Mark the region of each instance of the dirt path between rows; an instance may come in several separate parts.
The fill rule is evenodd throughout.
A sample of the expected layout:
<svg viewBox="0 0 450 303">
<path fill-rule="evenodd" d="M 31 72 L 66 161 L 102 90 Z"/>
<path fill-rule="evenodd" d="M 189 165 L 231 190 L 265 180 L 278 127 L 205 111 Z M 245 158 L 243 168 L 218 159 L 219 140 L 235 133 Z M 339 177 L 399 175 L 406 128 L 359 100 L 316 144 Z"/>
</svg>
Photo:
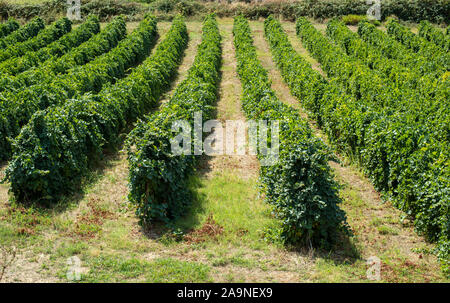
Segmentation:
<svg viewBox="0 0 450 303">
<path fill-rule="evenodd" d="M 188 31 L 189 36 L 189 40 L 187 49 L 180 65 L 176 79 L 171 83 L 171 89 L 164 94 L 160 102 L 160 106 L 159 108 L 169 101 L 171 97 L 175 91 L 177 87 L 185 78 L 189 69 L 194 61 L 197 52 L 197 48 L 201 41 L 201 32 L 198 31 L 198 28 L 201 28 L 201 22 L 190 22 L 186 23 Z"/>
<path fill-rule="evenodd" d="M 224 128 L 224 138 L 223 147 L 225 152 L 227 147 L 226 130 L 226 121 L 247 121 L 241 108 L 241 101 L 242 87 L 236 71 L 237 65 L 235 57 L 235 52 L 233 44 L 232 27 L 232 21 L 231 19 L 226 23 L 222 23 L 220 27 L 222 38 L 222 55 L 223 59 L 221 71 L 221 81 L 219 89 L 219 99 L 216 105 L 216 119 L 220 121 Z M 208 157 L 199 165 L 205 172 L 207 176 L 210 176 L 218 171 L 229 169 L 233 171 L 237 176 L 246 178 L 258 176 L 259 168 L 259 163 L 256 156 L 249 155 L 246 151 L 246 155 L 220 155 Z"/>
<path fill-rule="evenodd" d="M 296 282 L 309 280 L 298 272 L 308 273 L 312 272 L 312 262 L 308 257 L 297 252 L 290 252 L 284 249 L 274 249 L 261 254 L 246 247 L 246 243 L 242 243 L 241 247 L 235 246 L 229 246 L 229 254 L 241 250 L 250 261 L 255 263 L 254 267 L 250 269 L 245 266 L 234 265 L 220 266 L 215 267 L 213 275 L 215 281 L 225 282 L 228 275 L 241 277 L 242 281 L 249 282 L 267 282 L 271 281 L 282 282 Z M 242 88 L 240 80 L 237 74 L 237 64 L 232 32 L 233 24 L 233 19 L 224 19 L 220 24 L 222 39 L 222 47 L 223 59 L 221 72 L 222 76 L 219 90 L 220 94 L 216 106 L 217 110 L 216 119 L 222 122 L 225 127 L 226 120 L 247 121 L 242 109 L 241 99 L 242 93 Z M 208 179 L 221 174 L 233 175 L 233 180 L 227 180 L 232 184 L 240 179 L 249 180 L 257 180 L 259 173 L 259 162 L 255 156 L 250 155 L 247 150 L 245 155 L 221 155 L 206 157 L 200 165 L 202 176 Z M 273 263 L 280 262 L 287 266 L 274 266 L 269 269 L 261 270 L 266 262 Z M 257 201 L 243 200 L 239 203 L 265 203 L 258 197 Z M 224 150 L 226 150 L 227 143 L 225 137 Z M 256 187 L 256 182 L 251 185 Z"/>
</svg>

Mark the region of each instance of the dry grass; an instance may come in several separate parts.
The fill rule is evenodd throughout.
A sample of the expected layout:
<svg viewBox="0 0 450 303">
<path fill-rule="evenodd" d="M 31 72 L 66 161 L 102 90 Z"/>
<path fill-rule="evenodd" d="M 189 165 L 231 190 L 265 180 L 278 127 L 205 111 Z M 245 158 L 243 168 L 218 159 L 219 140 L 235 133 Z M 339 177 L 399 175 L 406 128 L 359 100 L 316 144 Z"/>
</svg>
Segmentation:
<svg viewBox="0 0 450 303">
<path fill-rule="evenodd" d="M 206 220 L 200 228 L 194 229 L 189 232 L 185 234 L 183 240 L 188 244 L 205 242 L 206 241 L 215 240 L 224 232 L 224 228 L 215 221 L 211 213 Z"/>
</svg>

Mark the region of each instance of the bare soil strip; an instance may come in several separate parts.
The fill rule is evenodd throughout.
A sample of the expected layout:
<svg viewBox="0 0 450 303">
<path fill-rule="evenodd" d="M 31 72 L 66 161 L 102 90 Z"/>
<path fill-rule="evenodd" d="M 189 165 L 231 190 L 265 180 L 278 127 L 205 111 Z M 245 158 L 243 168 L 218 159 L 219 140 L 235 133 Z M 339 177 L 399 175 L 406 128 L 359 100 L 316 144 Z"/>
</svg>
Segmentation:
<svg viewBox="0 0 450 303">
<path fill-rule="evenodd" d="M 226 120 L 243 121 L 247 121 L 242 111 L 240 99 L 242 92 L 241 84 L 236 72 L 236 67 L 235 52 L 233 44 L 232 29 L 233 24 L 231 18 L 221 24 L 221 34 L 223 39 L 222 44 L 223 59 L 221 71 L 222 75 L 219 91 L 220 92 L 219 99 L 216 105 L 217 110 L 216 119 L 220 121 L 225 129 Z M 199 166 L 206 171 L 206 175 L 210 176 L 216 172 L 227 169 L 231 171 L 240 177 L 254 177 L 258 176 L 259 168 L 259 163 L 255 156 L 249 155 L 246 152 L 246 155 L 219 155 L 206 158 Z M 224 129 L 224 143 L 223 141 L 224 150 L 226 150 L 226 132 Z"/>
</svg>

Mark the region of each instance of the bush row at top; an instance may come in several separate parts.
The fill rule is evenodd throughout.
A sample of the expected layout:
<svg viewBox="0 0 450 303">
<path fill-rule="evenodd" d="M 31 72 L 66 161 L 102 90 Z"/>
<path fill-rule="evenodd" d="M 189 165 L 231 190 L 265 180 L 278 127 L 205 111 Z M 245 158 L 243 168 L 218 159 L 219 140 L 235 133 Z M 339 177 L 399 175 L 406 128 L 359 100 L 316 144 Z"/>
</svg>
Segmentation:
<svg viewBox="0 0 450 303">
<path fill-rule="evenodd" d="M 374 4 L 367 4 L 367 0 L 304 0 L 300 1 L 263 1 L 262 3 L 236 4 L 236 1 L 231 1 L 231 4 L 219 3 L 203 4 L 206 11 L 215 12 L 222 17 L 228 17 L 243 14 L 245 17 L 253 19 L 264 18 L 272 14 L 292 21 L 301 16 L 323 19 L 347 15 L 351 14 L 356 15 L 367 15 L 367 11 Z M 418 22 L 425 19 L 437 23 L 450 23 L 450 0 L 383 0 L 381 3 L 381 19 L 394 15 L 398 16 L 400 19 Z M 182 0 L 178 2 L 188 2 L 190 1 Z M 162 0 L 160 2 L 171 2 Z M 197 8 L 196 11 L 202 11 Z"/>
<path fill-rule="evenodd" d="M 381 18 L 384 19 L 389 16 L 394 15 L 401 19 L 418 22 L 421 20 L 429 20 L 433 22 L 440 23 L 444 22 L 448 24 L 450 20 L 450 1 L 446 0 L 383 0 L 381 3 Z M 316 18 L 327 18 L 345 15 L 349 14 L 366 15 L 367 11 L 373 4 L 369 4 L 364 0 L 302 0 L 298 5 L 305 8 L 303 14 L 297 14 L 297 16 L 310 16 Z"/>
<path fill-rule="evenodd" d="M 2 95 L 2 100 L 0 104 L 3 114 L 0 121 L 2 131 L 0 156 L 6 158 L 10 155 L 10 146 L 7 138 L 14 138 L 19 132 L 22 126 L 26 124 L 35 112 L 54 105 L 61 105 L 67 100 L 87 92 L 98 92 L 104 85 L 124 76 L 127 69 L 142 61 L 147 55 L 156 38 L 156 23 L 155 18 L 149 16 L 140 23 L 139 27 L 119 43 L 117 47 L 83 66 L 77 66 L 63 75 L 59 75 L 44 82 L 27 87 L 17 92 L 7 92 Z"/>
<path fill-rule="evenodd" d="M 20 26 L 18 22 L 14 19 L 13 18 L 9 18 L 7 22 L 0 24 L 0 38 L 2 38 L 17 30 Z"/>
<path fill-rule="evenodd" d="M 104 87 L 98 95 L 87 94 L 77 99 L 69 100 L 63 105 L 36 112 L 15 141 L 14 154 L 5 174 L 11 183 L 11 190 L 19 201 L 36 201 L 42 203 L 50 203 L 57 202 L 61 196 L 75 190 L 81 180 L 96 161 L 103 156 L 103 149 L 109 147 L 116 148 L 120 139 L 120 135 L 130 123 L 146 114 L 148 110 L 156 105 L 163 92 L 169 87 L 170 81 L 174 76 L 188 42 L 187 28 L 182 18 L 176 18 L 164 39 L 157 47 L 153 54 L 131 72 L 129 76 L 119 80 L 113 85 Z M 147 21 L 155 20 L 148 16 Z"/>
<path fill-rule="evenodd" d="M 449 52 L 450 50 L 450 36 L 431 25 L 430 22 L 424 20 L 420 22 L 419 29 L 419 36 L 424 38 L 429 41 L 435 44 L 444 50 L 444 51 Z"/>
<path fill-rule="evenodd" d="M 64 17 L 55 22 L 42 30 L 34 37 L 26 41 L 12 45 L 0 51 L 0 62 L 8 59 L 14 57 L 19 57 L 29 52 L 33 52 L 53 42 L 72 30 L 72 23 L 68 18 Z"/>
<path fill-rule="evenodd" d="M 100 25 L 98 17 L 94 16 L 90 16 L 85 22 L 69 33 L 45 47 L 37 51 L 28 53 L 21 57 L 8 59 L 0 64 L 0 73 L 12 75 L 16 75 L 51 59 L 53 61 L 65 54 L 75 47 L 88 40 L 100 31 Z"/>
<path fill-rule="evenodd" d="M 430 109 L 413 103 L 399 108 L 381 107 L 364 96 L 349 95 L 342 82 L 332 77 L 329 82 L 316 92 L 324 91 L 313 99 L 316 103 L 304 105 L 318 117 L 320 124 L 334 143 L 342 150 L 356 158 L 377 189 L 384 191 L 392 197 L 395 205 L 402 210 L 413 220 L 417 231 L 432 241 L 438 241 L 441 259 L 448 263 L 448 252 L 450 228 L 449 208 L 450 204 L 450 157 L 449 130 L 450 110 L 448 102 L 429 102 Z M 297 23 L 297 31 L 304 44 L 320 62 L 325 62 L 324 57 L 329 56 L 328 60 L 339 60 L 339 52 L 333 50 L 334 46 L 305 19 L 301 18 Z M 301 83 L 301 85 L 324 85 L 309 76 L 310 83 Z M 291 68 L 293 73 L 301 74 L 307 65 L 303 64 L 301 68 Z M 425 123 L 428 117 L 437 123 Z M 299 84 L 288 80 L 294 88 Z M 286 61 L 290 60 L 290 55 L 284 54 Z"/>
<path fill-rule="evenodd" d="M 49 81 L 59 74 L 64 74 L 69 70 L 77 66 L 83 65 L 91 61 L 100 55 L 109 51 L 117 45 L 126 35 L 126 24 L 122 17 L 117 17 L 106 26 L 105 29 L 77 47 L 71 50 L 61 57 L 54 60 L 50 58 L 37 67 L 23 72 L 15 76 L 9 75 L 3 75 L 0 81 L 0 92 L 8 91 L 19 92 L 25 87 Z"/>
<path fill-rule="evenodd" d="M 428 136 L 438 141 L 450 142 L 449 118 L 447 114 L 448 108 L 446 98 L 448 94 L 449 80 L 435 80 L 429 77 L 420 80 L 420 84 L 429 84 L 431 93 L 412 89 L 405 89 L 389 79 L 377 70 L 370 69 L 368 66 L 362 65 L 360 61 L 347 55 L 342 49 L 335 45 L 326 37 L 320 34 L 316 30 L 305 27 L 306 34 L 301 37 L 314 57 L 318 59 L 326 73 L 344 87 L 347 93 L 358 99 L 364 99 L 368 106 L 381 110 L 389 114 L 394 113 L 407 112 L 409 118 L 425 125 L 429 129 Z M 365 51 L 371 51 L 371 48 L 364 48 Z M 433 90 L 436 83 L 440 85 L 435 87 L 438 90 Z"/>
<path fill-rule="evenodd" d="M 146 2 L 154 2 L 153 6 L 161 13 L 158 17 L 167 18 L 167 13 L 176 11 L 187 16 L 214 12 L 220 17 L 231 17 L 241 14 L 248 18 L 256 19 L 274 14 L 293 21 L 299 16 L 306 16 L 316 18 L 328 18 L 350 14 L 365 15 L 371 4 L 367 4 L 366 0 L 313 0 L 291 1 L 264 1 L 260 3 L 243 3 L 251 1 L 244 0 L 236 5 L 236 1 L 213 3 L 195 0 L 165 0 L 153 1 L 149 0 Z M 425 19 L 437 23 L 450 23 L 450 0 L 383 0 L 381 6 L 381 14 L 383 19 L 391 15 L 397 15 L 400 19 L 418 22 Z M 102 21 L 116 15 L 125 14 L 130 18 L 134 18 L 139 15 L 148 11 L 148 5 L 122 0 L 82 0 L 82 14 L 97 14 Z M 59 14 L 65 14 L 67 9 L 64 1 L 56 0 L 50 0 L 44 3 L 20 5 L 4 2 L 0 2 L 0 14 L 4 19 L 10 17 L 30 19 L 35 16 L 40 16 L 51 21 Z"/>
<path fill-rule="evenodd" d="M 51 22 L 55 20 L 55 16 L 66 15 L 67 9 L 67 1 L 55 0 L 47 0 L 45 1 L 33 1 L 36 3 L 26 3 L 22 4 L 10 3 L 13 1 L 4 1 L 0 2 L 0 16 L 4 19 L 11 17 L 23 19 L 27 20 L 34 17 L 39 16 L 45 19 L 47 22 Z M 98 16 L 102 22 L 108 21 L 113 17 L 121 15 L 126 15 L 128 19 L 140 14 L 141 18 L 148 10 L 148 6 L 143 6 L 136 1 L 120 0 L 81 0 L 81 5 L 82 16 L 87 15 L 94 14 Z"/>
<path fill-rule="evenodd" d="M 353 32 L 339 20 L 333 19 L 328 23 L 326 33 L 337 44 L 350 56 L 359 60 L 372 69 L 381 72 L 382 76 L 390 80 L 387 84 L 401 90 L 403 98 L 408 97 L 408 107 L 412 101 L 421 104 L 423 98 L 432 99 L 438 99 L 438 102 L 444 101 L 443 97 L 448 90 L 450 83 L 450 79 L 447 79 L 434 72 L 428 73 L 424 75 L 421 68 L 419 70 L 402 65 L 397 60 L 391 59 L 384 55 L 380 48 L 376 47 L 362 40 L 357 34 Z M 362 22 L 359 26 L 359 30 L 360 34 L 369 33 L 365 36 L 372 38 L 378 37 L 379 45 L 381 41 L 388 42 L 391 38 L 377 29 L 371 24 L 367 22 Z M 403 54 L 403 58 L 408 58 L 407 60 L 414 63 L 416 67 L 420 61 L 426 64 L 419 63 L 421 67 L 428 66 L 428 59 L 415 53 L 410 54 Z"/>
<path fill-rule="evenodd" d="M 28 70 L 15 76 L 3 76 L 0 83 L 0 92 L 7 90 L 19 91 L 24 87 L 51 81 L 55 75 L 62 74 L 75 67 L 83 65 L 93 60 L 100 55 L 105 53 L 116 47 L 119 42 L 126 36 L 126 23 L 120 15 L 110 22 L 102 31 L 56 60 L 49 59 L 37 68 Z"/>
<path fill-rule="evenodd" d="M 423 57 L 427 58 L 430 62 L 435 63 L 436 69 L 442 72 L 450 71 L 450 53 L 439 48 L 439 47 L 423 38 L 413 33 L 406 27 L 398 23 L 398 21 L 391 19 L 387 24 L 387 33 L 392 37 Z"/>
<path fill-rule="evenodd" d="M 0 50 L 11 46 L 17 43 L 25 41 L 31 38 L 36 36 L 45 26 L 43 21 L 40 17 L 36 17 L 24 26 L 13 32 L 0 40 Z"/>
<path fill-rule="evenodd" d="M 262 66 L 258 58 L 251 34 L 250 26 L 244 17 L 239 16 L 234 19 L 233 32 L 237 63 L 237 71 L 242 84 L 242 107 L 247 118 L 254 121 L 265 120 L 270 122 L 279 121 L 280 126 L 279 137 L 279 154 L 273 165 L 261 166 L 260 173 L 260 179 L 263 187 L 267 202 L 274 206 L 274 214 L 282 223 L 280 238 L 287 243 L 302 244 L 328 247 L 338 239 L 339 232 L 348 232 L 345 213 L 337 206 L 341 201 L 338 195 L 337 185 L 333 179 L 331 170 L 328 164 L 329 154 L 324 143 L 319 139 L 314 137 L 306 121 L 302 119 L 297 111 L 280 101 L 271 87 L 267 72 Z M 257 157 L 261 161 L 267 158 L 260 152 Z"/>
<path fill-rule="evenodd" d="M 202 42 L 198 47 L 196 56 L 184 81 L 178 85 L 172 97 L 159 112 L 149 116 L 146 120 L 140 123 L 130 134 L 127 141 L 128 150 L 129 170 L 130 201 L 137 206 L 137 214 L 142 224 L 147 224 L 156 221 L 168 222 L 183 215 L 192 201 L 192 197 L 188 189 L 189 177 L 192 173 L 198 156 L 190 155 L 174 155 L 171 146 L 171 140 L 175 135 L 172 129 L 175 122 L 179 120 L 185 120 L 192 128 L 194 123 L 194 112 L 201 112 L 204 121 L 212 119 L 214 104 L 217 100 L 220 77 L 221 55 L 221 38 L 217 22 L 213 15 L 208 15 L 203 22 L 202 33 Z M 192 145 L 188 148 L 192 152 Z"/>
<path fill-rule="evenodd" d="M 417 80 L 420 79 L 421 74 L 411 72 L 410 69 L 387 57 L 377 48 L 371 46 L 360 38 L 357 34 L 353 32 L 341 21 L 337 19 L 334 19 L 328 22 L 326 30 L 326 34 L 350 56 L 358 59 L 370 68 L 381 72 L 383 76 L 387 77 L 397 85 L 403 87 L 415 89 L 417 85 Z M 374 27 L 366 22 L 361 22 L 360 25 L 361 31 L 368 26 Z"/>
</svg>

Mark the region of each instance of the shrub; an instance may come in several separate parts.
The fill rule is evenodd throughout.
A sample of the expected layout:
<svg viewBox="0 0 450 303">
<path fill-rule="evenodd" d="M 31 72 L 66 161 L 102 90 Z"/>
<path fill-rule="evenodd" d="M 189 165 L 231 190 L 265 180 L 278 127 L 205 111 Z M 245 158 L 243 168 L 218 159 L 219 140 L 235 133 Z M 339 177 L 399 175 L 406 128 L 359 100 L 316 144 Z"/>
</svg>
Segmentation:
<svg viewBox="0 0 450 303">
<path fill-rule="evenodd" d="M 290 1 L 271 1 L 260 3 L 253 3 L 249 0 L 241 1 L 242 4 L 235 5 L 235 1 L 229 0 L 225 3 L 207 3 L 203 1 L 194 0 L 195 6 L 204 7 L 205 11 L 217 13 L 219 17 L 231 17 L 241 14 L 251 19 L 264 18 L 272 14 L 294 22 L 298 16 L 305 16 L 322 19 L 351 14 L 360 15 L 365 15 L 370 5 L 364 0 L 312 0 Z M 417 22 L 426 19 L 435 23 L 450 23 L 450 0 L 382 0 L 382 19 L 392 15 L 397 15 L 400 19 Z M 155 3 L 159 2 L 162 14 L 157 18 L 166 18 L 168 13 L 178 9 L 176 3 L 187 0 L 141 0 L 137 1 L 117 0 L 82 0 L 82 10 L 84 14 L 96 14 L 103 21 L 113 16 L 124 14 L 132 18 L 148 11 L 148 5 L 135 2 L 150 3 L 150 7 L 155 8 Z M 44 3 L 20 5 L 0 2 L 0 14 L 4 19 L 10 17 L 29 19 L 36 16 L 40 16 L 46 20 L 54 21 L 54 16 L 65 14 L 66 7 L 64 1 L 58 0 L 50 0 Z"/>
<path fill-rule="evenodd" d="M 25 55 L 26 53 L 36 51 L 41 48 L 53 42 L 61 37 L 65 34 L 71 31 L 71 22 L 66 18 L 62 18 L 48 27 L 39 32 L 38 35 L 33 38 L 23 42 L 12 45 L 0 51 L 0 62 L 8 59 L 12 57 L 19 57 Z"/>
<path fill-rule="evenodd" d="M 103 155 L 103 148 L 116 146 L 121 132 L 131 123 L 145 114 L 148 110 L 156 105 L 160 96 L 169 85 L 181 60 L 183 52 L 187 45 L 188 36 L 186 27 L 182 19 L 177 18 L 163 41 L 159 44 L 154 53 L 139 66 L 133 70 L 129 76 L 120 80 L 113 85 L 104 87 L 98 95 L 88 94 L 73 100 L 68 100 L 63 105 L 36 112 L 15 140 L 14 156 L 8 167 L 6 177 L 11 183 L 11 190 L 19 201 L 34 201 L 44 205 L 58 201 L 62 195 L 68 193 L 77 188 L 82 178 L 93 164 Z M 148 17 L 141 30 L 150 25 L 154 27 L 154 18 Z"/>
<path fill-rule="evenodd" d="M 436 28 L 427 21 L 425 20 L 424 20 L 420 22 L 419 29 L 419 36 L 422 37 L 440 47 L 446 52 L 450 51 L 450 37 L 443 32 Z"/>
<path fill-rule="evenodd" d="M 221 39 L 217 23 L 213 15 L 208 15 L 203 22 L 202 43 L 198 46 L 198 50 L 193 64 L 189 70 L 187 78 L 179 85 L 169 102 L 157 113 L 148 117 L 145 121 L 141 122 L 130 134 L 127 141 L 129 166 L 130 193 L 128 199 L 137 206 L 137 214 L 142 224 L 148 224 L 156 221 L 169 222 L 185 213 L 192 200 L 188 187 L 189 177 L 192 173 L 196 163 L 196 156 L 190 155 L 177 156 L 172 153 L 170 140 L 174 137 L 172 130 L 172 123 L 178 120 L 186 120 L 192 127 L 194 119 L 194 112 L 202 112 L 203 119 L 211 119 L 213 112 L 213 106 L 218 94 L 218 86 L 220 78 L 221 54 Z"/>
<path fill-rule="evenodd" d="M 6 23 L 0 24 L 0 38 L 2 38 L 17 30 L 20 26 L 18 22 L 14 19 L 10 17 Z"/>
<path fill-rule="evenodd" d="M 25 41 L 35 36 L 45 27 L 42 18 L 36 17 L 24 26 L 13 32 L 9 35 L 1 39 L 0 40 L 0 50 L 11 46 L 17 43 Z"/>
<path fill-rule="evenodd" d="M 360 21 L 367 20 L 367 17 L 364 15 L 346 15 L 341 17 L 342 21 L 342 22 L 346 24 L 347 25 L 357 25 Z"/>
<path fill-rule="evenodd" d="M 271 166 L 261 166 L 260 177 L 266 197 L 266 201 L 274 206 L 274 214 L 282 223 L 282 230 L 281 237 L 284 242 L 297 244 L 322 246 L 328 248 L 337 240 L 339 232 L 349 233 L 345 213 L 337 206 L 341 202 L 338 196 L 337 184 L 333 179 L 330 167 L 328 165 L 329 154 L 322 141 L 314 137 L 307 123 L 300 116 L 296 110 L 279 101 L 271 87 L 267 72 L 260 63 L 254 46 L 248 21 L 242 16 L 237 16 L 234 22 L 233 32 L 238 66 L 238 73 L 243 87 L 242 102 L 244 112 L 247 118 L 255 121 L 259 120 L 280 121 L 279 146 L 279 159 Z M 259 161 L 263 160 L 265 156 L 258 154 Z M 267 32 L 270 20 L 265 23 Z"/>
<path fill-rule="evenodd" d="M 175 9 L 177 11 L 184 16 L 192 16 L 198 14 L 202 12 L 204 8 L 201 4 L 195 1 L 189 0 L 181 0 L 176 4 Z"/>
<path fill-rule="evenodd" d="M 50 59 L 54 60 L 68 52 L 73 48 L 90 39 L 92 36 L 100 31 L 100 26 L 98 18 L 95 16 L 90 16 L 87 20 L 77 28 L 56 41 L 41 49 L 35 52 L 29 52 L 25 55 L 19 58 L 12 58 L 1 63 L 0 64 L 0 72 L 4 74 L 15 75 L 25 71 L 42 63 Z"/>
<path fill-rule="evenodd" d="M 121 15 L 129 17 L 132 17 L 140 13 L 144 13 L 146 11 L 145 8 L 141 7 L 136 3 L 128 1 L 108 0 L 83 0 L 81 8 L 84 14 L 93 14 L 98 16 L 102 20 L 109 20 L 111 17 Z"/>
<path fill-rule="evenodd" d="M 170 11 L 174 10 L 177 3 L 177 0 L 156 0 L 156 1 L 152 3 L 152 6 L 159 11 L 165 13 L 172 12 Z"/>
<path fill-rule="evenodd" d="M 444 22 L 448 24 L 450 20 L 450 1 L 446 0 L 383 0 L 381 10 L 383 20 L 388 16 L 395 15 L 401 19 L 418 22 L 424 19 L 429 20 L 432 22 L 440 23 Z M 366 0 L 303 0 L 299 2 L 297 9 L 297 16 L 307 16 L 315 18 L 330 18 L 350 14 L 361 15 L 365 15 L 370 5 L 366 4 Z"/>
</svg>

